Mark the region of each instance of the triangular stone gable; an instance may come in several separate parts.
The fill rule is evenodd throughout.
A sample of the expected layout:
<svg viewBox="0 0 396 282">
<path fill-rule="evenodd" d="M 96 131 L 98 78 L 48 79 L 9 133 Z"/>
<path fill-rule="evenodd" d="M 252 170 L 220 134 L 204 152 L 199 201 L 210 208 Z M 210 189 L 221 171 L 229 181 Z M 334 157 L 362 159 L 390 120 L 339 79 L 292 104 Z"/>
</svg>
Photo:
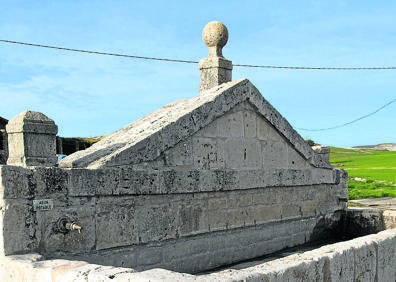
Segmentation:
<svg viewBox="0 0 396 282">
<path fill-rule="evenodd" d="M 190 137 L 180 142 L 175 146 L 165 151 L 163 155 L 157 160 L 151 163 L 150 167 L 154 168 L 167 167 L 183 167 L 187 169 L 254 169 L 254 170 L 275 168 L 304 169 L 310 166 L 309 162 L 299 153 L 292 146 L 266 119 L 261 116 L 250 102 L 244 101 L 194 134 Z"/>
<path fill-rule="evenodd" d="M 245 79 L 222 84 L 204 92 L 193 98 L 172 103 L 128 125 L 122 129 L 108 136 L 84 151 L 80 151 L 67 157 L 60 163 L 60 167 L 84 167 L 91 168 L 129 166 L 152 162 L 165 155 L 165 162 L 171 163 L 170 156 L 176 152 L 183 154 L 179 147 L 183 146 L 190 147 L 197 154 L 204 156 L 199 165 L 203 168 L 219 168 L 226 165 L 222 163 L 228 160 L 229 168 L 264 166 L 275 167 L 282 167 L 305 166 L 307 162 L 316 167 L 329 167 L 314 156 L 317 155 L 311 148 L 280 114 L 277 110 L 268 103 L 250 81 Z M 223 142 L 224 152 L 228 150 L 235 151 L 223 156 L 218 152 L 215 157 L 210 152 L 210 145 L 213 140 L 207 144 L 203 141 L 206 136 Z M 195 142 L 201 142 L 201 151 L 197 151 L 188 143 Z M 260 158 L 251 156 L 260 152 Z M 190 162 L 179 160 L 175 164 L 183 165 L 179 162 Z M 215 163 L 212 158 L 217 158 Z M 197 157 L 193 160 L 198 161 Z"/>
</svg>

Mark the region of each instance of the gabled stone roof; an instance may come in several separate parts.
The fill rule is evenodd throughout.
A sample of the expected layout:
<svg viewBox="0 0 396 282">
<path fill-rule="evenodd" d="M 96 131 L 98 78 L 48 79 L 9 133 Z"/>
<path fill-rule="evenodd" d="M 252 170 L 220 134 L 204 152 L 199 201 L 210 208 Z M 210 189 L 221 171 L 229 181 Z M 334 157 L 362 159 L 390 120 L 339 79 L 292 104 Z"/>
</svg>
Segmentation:
<svg viewBox="0 0 396 282">
<path fill-rule="evenodd" d="M 203 91 L 197 96 L 190 99 L 177 101 L 167 105 L 132 123 L 99 141 L 88 149 L 74 153 L 61 161 L 60 167 L 67 168 L 98 168 L 105 167 L 126 166 L 154 160 L 160 156 L 163 152 L 173 147 L 178 143 L 190 137 L 199 130 L 227 112 L 240 103 L 246 101 L 250 102 L 257 111 L 262 116 L 306 159 L 315 167 L 330 167 L 320 158 L 314 156 L 318 156 L 303 139 L 270 103 L 266 100 L 249 80 L 243 79 L 222 84 L 216 87 Z"/>
</svg>

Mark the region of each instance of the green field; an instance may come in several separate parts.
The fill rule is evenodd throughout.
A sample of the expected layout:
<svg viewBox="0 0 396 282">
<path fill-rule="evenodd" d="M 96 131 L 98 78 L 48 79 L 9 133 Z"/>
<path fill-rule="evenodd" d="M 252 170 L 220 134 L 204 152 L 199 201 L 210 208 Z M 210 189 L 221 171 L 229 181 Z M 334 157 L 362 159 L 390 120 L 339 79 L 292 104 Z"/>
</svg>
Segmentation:
<svg viewBox="0 0 396 282">
<path fill-rule="evenodd" d="M 348 171 L 349 178 L 348 183 L 350 199 L 372 198 L 381 197 L 396 197 L 396 151 L 390 151 L 367 150 L 355 149 L 351 149 L 331 147 L 330 156 L 330 160 L 334 168 L 342 168 Z"/>
</svg>

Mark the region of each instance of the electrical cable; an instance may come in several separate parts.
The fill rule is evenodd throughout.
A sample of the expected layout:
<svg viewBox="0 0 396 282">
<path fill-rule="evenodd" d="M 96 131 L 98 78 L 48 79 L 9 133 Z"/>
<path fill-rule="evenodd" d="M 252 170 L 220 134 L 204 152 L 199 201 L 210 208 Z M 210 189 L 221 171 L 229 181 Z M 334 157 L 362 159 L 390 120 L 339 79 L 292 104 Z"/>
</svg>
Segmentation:
<svg viewBox="0 0 396 282">
<path fill-rule="evenodd" d="M 14 44 L 36 47 L 52 49 L 66 51 L 77 52 L 91 54 L 101 55 L 112 56 L 129 58 L 138 59 L 151 60 L 162 61 L 173 62 L 184 63 L 195 64 L 199 63 L 197 61 L 181 60 L 175 59 L 161 58 L 151 57 L 139 56 L 123 54 L 112 53 L 96 51 L 87 50 L 70 48 L 54 46 L 38 44 L 15 41 L 7 40 L 0 39 L 0 42 Z"/>
<path fill-rule="evenodd" d="M 340 128 L 357 122 L 361 120 L 369 117 L 374 115 L 383 109 L 387 107 L 393 103 L 396 102 L 396 99 L 394 99 L 370 113 L 355 119 L 349 122 L 335 126 L 330 127 L 326 128 L 313 129 L 299 128 L 296 127 L 297 130 L 308 131 L 325 131 Z"/>
<path fill-rule="evenodd" d="M 1 39 L 0 38 L 0 42 L 12 44 L 24 45 L 25 46 L 45 48 L 59 50 L 64 51 L 77 52 L 91 54 L 111 56 L 121 57 L 134 59 L 149 60 L 180 63 L 198 64 L 198 61 L 190 60 L 183 60 L 166 58 L 152 57 L 133 55 L 113 53 L 80 49 L 62 47 L 31 43 Z M 321 67 L 299 66 L 287 66 L 265 65 L 236 64 L 233 64 L 234 67 L 260 68 L 267 69 L 278 69 L 301 70 L 396 70 L 396 66 L 372 67 Z"/>
</svg>

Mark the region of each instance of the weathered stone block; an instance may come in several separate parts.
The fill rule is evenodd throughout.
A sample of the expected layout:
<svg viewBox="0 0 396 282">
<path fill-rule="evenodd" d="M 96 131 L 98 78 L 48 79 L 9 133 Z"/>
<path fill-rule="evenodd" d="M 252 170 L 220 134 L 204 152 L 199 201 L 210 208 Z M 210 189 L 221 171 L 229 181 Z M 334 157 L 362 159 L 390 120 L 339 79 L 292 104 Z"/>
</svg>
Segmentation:
<svg viewBox="0 0 396 282">
<path fill-rule="evenodd" d="M 288 168 L 295 169 L 306 169 L 310 168 L 310 164 L 309 163 L 296 149 L 289 146 L 287 147 L 288 153 Z"/>
<path fill-rule="evenodd" d="M 198 233 L 209 232 L 208 214 L 206 202 L 202 201 L 200 202 L 194 201 L 194 203 L 189 205 L 180 205 L 178 215 L 180 216 L 178 230 L 182 236 L 186 235 L 190 235 Z"/>
<path fill-rule="evenodd" d="M 127 246 L 123 248 L 113 248 L 100 250 L 96 250 L 95 252 L 88 254 L 73 254 L 67 257 L 71 258 L 69 259 L 74 259 L 84 261 L 101 265 L 109 265 L 119 267 L 137 267 L 137 256 L 139 252 L 139 245 L 133 245 L 131 246 Z"/>
<path fill-rule="evenodd" d="M 284 168 L 288 166 L 288 157 L 286 143 L 281 139 L 277 139 L 279 140 L 270 140 L 261 143 L 263 166 L 264 169 L 273 168 Z"/>
<path fill-rule="evenodd" d="M 137 258 L 137 264 L 142 266 L 142 267 L 146 266 L 150 266 L 154 265 L 163 261 L 162 255 L 163 251 L 163 248 L 159 247 L 153 246 L 148 245 L 147 247 L 143 248 L 140 249 Z"/>
<path fill-rule="evenodd" d="M 243 168 L 248 168 L 257 169 L 261 168 L 262 156 L 261 157 L 260 143 L 257 139 L 234 138 L 230 138 L 225 141 L 225 160 L 226 168 L 232 169 Z"/>
<path fill-rule="evenodd" d="M 245 169 L 243 170 L 239 170 L 237 173 L 239 180 L 239 187 L 237 188 L 244 189 L 248 189 L 261 187 L 270 186 L 270 181 L 271 181 L 270 177 L 267 177 L 267 176 L 269 172 L 259 169 Z"/>
<path fill-rule="evenodd" d="M 387 229 L 395 229 L 396 227 L 396 211 L 395 211 L 388 210 L 383 212 L 383 215 L 385 227 Z"/>
<path fill-rule="evenodd" d="M 200 173 L 199 187 L 199 191 L 215 191 L 232 190 L 240 188 L 240 181 L 239 176 L 237 171 L 229 170 L 211 170 L 213 171 L 205 170 L 201 170 Z"/>
<path fill-rule="evenodd" d="M 223 190 L 224 188 L 224 171 L 218 170 L 214 171 L 210 170 L 201 170 L 199 175 L 200 175 L 199 181 L 198 186 L 199 184 L 199 191 L 203 192 L 212 191 L 216 191 Z"/>
<path fill-rule="evenodd" d="M 301 207 L 298 205 L 291 203 L 284 203 L 282 207 L 282 219 L 288 219 L 301 217 Z"/>
<path fill-rule="evenodd" d="M 100 195 L 102 196 L 109 195 L 113 195 L 115 194 L 115 190 L 119 189 L 121 186 L 122 170 L 118 169 L 106 168 L 103 169 L 95 170 L 97 173 L 96 179 L 92 179 L 90 180 L 94 182 L 91 184 L 96 186 L 96 190 L 95 194 L 98 196 Z"/>
<path fill-rule="evenodd" d="M 209 227 L 210 231 L 223 230 L 227 229 L 229 225 L 229 221 L 228 214 L 227 210 L 215 210 L 217 211 L 212 211 L 208 212 L 208 219 Z"/>
<path fill-rule="evenodd" d="M 218 133 L 218 137 L 242 137 L 244 136 L 243 115 L 241 111 L 237 111 L 239 112 L 234 112 L 228 113 L 219 118 L 218 117 L 217 123 Z"/>
<path fill-rule="evenodd" d="M 197 236 L 195 237 L 186 238 L 186 239 L 182 238 L 170 244 L 164 246 L 163 256 L 163 260 L 166 266 L 168 266 L 172 269 L 176 269 L 179 262 L 183 260 L 190 261 L 190 263 L 194 264 L 190 257 L 201 254 L 207 254 L 208 250 L 210 250 L 210 240 L 207 240 L 202 237 Z M 197 260 L 196 263 L 200 263 Z"/>
<path fill-rule="evenodd" d="M 201 171 L 197 170 L 164 170 L 159 173 L 158 177 L 159 179 L 159 187 L 160 193 L 166 194 L 185 193 L 189 193 L 196 192 L 200 191 L 200 187 Z M 207 189 L 211 189 L 210 185 Z"/>
<path fill-rule="evenodd" d="M 377 262 L 376 251 L 376 247 L 373 242 L 368 242 L 362 237 L 354 240 L 353 248 L 354 260 L 354 281 L 374 281 L 376 274 Z"/>
<path fill-rule="evenodd" d="M 270 135 L 272 136 L 274 133 L 270 132 L 275 130 L 273 128 L 268 121 L 261 116 L 257 116 L 256 124 L 257 128 L 257 138 L 260 140 L 266 141 L 268 140 Z"/>
<path fill-rule="evenodd" d="M 95 202 L 93 198 L 77 197 L 71 197 L 66 205 L 58 205 L 55 201 L 53 210 L 43 211 L 36 211 L 37 229 L 36 236 L 40 244 L 40 251 L 46 254 L 51 254 L 55 252 L 62 251 L 72 253 L 77 253 L 86 252 L 94 249 L 96 240 L 95 223 Z M 64 218 L 76 223 L 82 227 L 81 233 L 74 231 L 70 231 L 62 234 L 59 229 L 58 223 L 61 218 Z"/>
<path fill-rule="evenodd" d="M 194 165 L 196 168 L 211 169 L 215 169 L 223 166 L 222 164 L 223 162 L 221 152 L 217 147 L 217 140 L 214 138 L 207 138 L 199 137 L 201 138 L 195 137 L 197 138 L 193 138 L 193 147 Z"/>
<path fill-rule="evenodd" d="M 100 184 L 99 180 L 100 176 L 100 171 L 95 170 L 81 169 L 74 169 L 69 171 L 69 177 L 68 194 L 72 196 L 94 196 L 96 193 L 96 191 Z"/>
<path fill-rule="evenodd" d="M 235 195 L 237 198 L 237 203 L 238 207 L 244 207 L 251 206 L 252 204 L 252 193 L 251 193 L 247 191 L 240 191 L 242 192 L 238 194 L 240 195 Z"/>
<path fill-rule="evenodd" d="M 205 127 L 198 131 L 195 135 L 195 136 L 210 137 L 210 138 L 214 137 L 218 137 L 218 129 L 217 120 L 214 120 Z"/>
<path fill-rule="evenodd" d="M 257 135 L 257 113 L 252 111 L 248 111 L 246 110 L 244 111 L 243 112 L 243 117 L 244 133 L 244 137 L 247 138 L 255 138 Z"/>
<path fill-rule="evenodd" d="M 388 236 L 396 233 L 395 229 L 394 229 L 388 233 L 386 231 L 378 234 L 375 239 L 376 243 L 377 251 L 376 256 L 377 254 L 377 277 L 378 281 L 396 281 L 396 236 Z"/>
<path fill-rule="evenodd" d="M 136 208 L 136 222 L 139 224 L 136 224 L 138 231 L 138 238 L 140 243 L 145 243 L 154 241 L 158 241 L 175 238 L 177 237 L 177 227 L 179 223 L 178 218 L 179 218 L 177 204 L 172 201 L 169 201 L 169 199 L 163 199 L 163 204 L 152 203 L 148 200 L 143 206 L 141 201 Z"/>
<path fill-rule="evenodd" d="M 232 228 L 236 228 L 241 227 L 246 225 L 246 219 L 251 219 L 247 217 L 247 215 L 245 209 L 230 209 L 232 210 L 228 210 L 227 216 L 229 219 L 229 227 Z"/>
<path fill-rule="evenodd" d="M 165 161 L 167 166 L 192 166 L 194 158 L 193 157 L 193 149 L 192 138 L 187 140 L 179 143 L 174 147 L 170 149 L 165 152 Z"/>
<path fill-rule="evenodd" d="M 314 200 L 309 200 L 311 201 L 303 201 L 301 205 L 301 213 L 303 217 L 312 216 L 316 215 L 319 203 L 318 202 Z"/>
<path fill-rule="evenodd" d="M 97 237 L 96 249 L 103 249 L 115 247 L 124 246 L 135 244 L 138 242 L 138 229 L 136 207 L 136 198 L 131 196 L 127 197 L 125 196 L 114 199 L 105 197 L 96 199 L 96 239 Z"/>
<path fill-rule="evenodd" d="M 211 210 L 225 210 L 227 207 L 227 202 L 225 197 L 223 196 L 219 198 L 209 198 L 208 201 L 208 209 Z"/>
<path fill-rule="evenodd" d="M 306 260 L 300 256 L 296 255 L 292 255 L 283 259 L 284 265 L 279 264 L 273 269 L 276 279 L 275 281 L 326 281 L 324 277 L 323 269 L 325 266 L 325 261 L 320 258 L 313 258 Z M 284 267 L 286 263 L 289 266 Z"/>
<path fill-rule="evenodd" d="M 297 193 L 296 188 L 288 186 L 280 188 L 282 191 L 281 200 L 284 205 L 288 205 L 292 204 L 297 205 L 295 204 L 300 204 L 300 200 Z"/>
<path fill-rule="evenodd" d="M 314 168 L 316 169 L 312 169 L 312 184 L 331 184 L 335 183 L 334 174 L 333 176 L 333 171 L 330 169 Z"/>
<path fill-rule="evenodd" d="M 282 217 L 282 206 L 280 205 L 270 205 L 266 206 L 256 206 L 254 209 L 254 218 L 257 224 L 274 221 L 280 220 Z"/>
<path fill-rule="evenodd" d="M 36 236 L 36 226 L 34 220 L 32 207 L 30 200 L 18 199 L 0 199 L 0 242 L 0 255 L 8 255 L 22 253 L 32 252 L 36 250 L 38 246 L 38 242 Z"/>
<path fill-rule="evenodd" d="M 35 195 L 36 185 L 35 180 L 33 176 L 33 172 L 29 169 L 24 168 L 16 166 L 0 166 L 0 198 L 7 199 L 24 199 L 31 198 Z"/>
<path fill-rule="evenodd" d="M 267 189 L 261 188 L 263 189 L 258 189 L 258 191 L 255 191 L 257 192 L 253 194 L 252 200 L 252 204 L 255 206 L 260 205 L 264 205 L 269 204 L 269 197 L 268 193 L 271 193 L 271 189 Z"/>
<path fill-rule="evenodd" d="M 145 194 L 156 194 L 160 193 L 159 172 L 156 170 L 152 170 L 148 169 L 144 170 L 136 170 L 128 168 L 122 168 L 120 173 L 120 177 L 119 186 L 114 188 L 114 194 L 120 195 L 127 194 L 125 195 L 138 194 L 136 195 Z"/>
<path fill-rule="evenodd" d="M 66 195 L 68 190 L 68 186 L 69 182 L 68 183 L 69 176 L 67 171 L 57 168 L 42 168 L 38 167 L 34 169 L 34 176 L 36 184 L 36 189 L 35 193 L 36 197 L 44 197 L 55 194 L 58 194 L 59 197 L 64 197 L 66 202 Z"/>
</svg>

